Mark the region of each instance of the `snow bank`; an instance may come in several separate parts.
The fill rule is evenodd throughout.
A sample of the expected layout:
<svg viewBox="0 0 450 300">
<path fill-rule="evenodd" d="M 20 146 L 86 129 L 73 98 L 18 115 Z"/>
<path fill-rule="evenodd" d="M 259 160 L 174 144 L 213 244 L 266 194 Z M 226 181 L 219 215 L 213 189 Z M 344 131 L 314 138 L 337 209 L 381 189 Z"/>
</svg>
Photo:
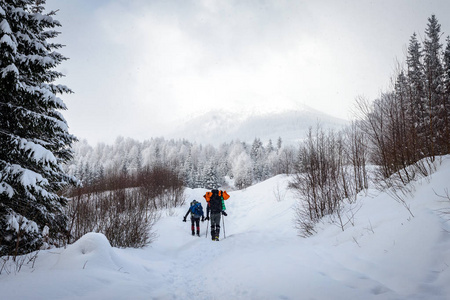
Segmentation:
<svg viewBox="0 0 450 300">
<path fill-rule="evenodd" d="M 384 292 L 387 299 L 450 299 L 450 288 L 446 285 L 441 285 L 441 282 L 450 282 L 450 224 L 446 218 L 442 218 L 441 210 L 450 207 L 450 199 L 445 200 L 437 196 L 435 192 L 443 194 L 450 186 L 450 158 L 448 155 L 432 176 L 410 184 L 408 187 L 414 191 L 413 196 L 405 196 L 405 201 L 414 216 L 411 215 L 405 207 L 386 194 L 370 189 L 368 195 L 361 195 L 358 204 L 359 210 L 353 218 L 354 226 L 349 225 L 344 232 L 337 225 L 331 225 L 324 220 L 317 235 L 306 241 L 314 246 L 322 248 L 325 260 L 330 260 L 329 264 L 334 266 L 338 263 L 356 274 L 363 274 L 364 278 L 379 283 L 379 287 L 374 289 L 377 293 Z"/>
<path fill-rule="evenodd" d="M 117 260 L 117 256 L 106 237 L 100 233 L 88 233 L 73 244 L 68 246 L 60 255 L 58 261 L 54 267 L 54 269 L 68 269 L 66 270 L 75 269 L 98 268 L 104 268 L 118 270 L 120 267 L 113 262 Z"/>
</svg>

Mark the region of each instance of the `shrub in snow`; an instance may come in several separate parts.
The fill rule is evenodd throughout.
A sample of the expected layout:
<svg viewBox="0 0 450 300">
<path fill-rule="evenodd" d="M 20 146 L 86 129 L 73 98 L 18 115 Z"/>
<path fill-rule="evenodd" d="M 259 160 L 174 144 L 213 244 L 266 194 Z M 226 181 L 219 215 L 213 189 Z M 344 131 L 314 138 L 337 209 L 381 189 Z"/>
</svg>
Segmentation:
<svg viewBox="0 0 450 300">
<path fill-rule="evenodd" d="M 156 211 L 148 198 L 137 189 L 121 190 L 99 193 L 79 195 L 71 200 L 68 207 L 68 213 L 71 217 L 69 222 L 70 226 L 70 233 L 71 237 L 69 242 L 76 240 L 88 233 L 94 231 L 104 234 L 113 246 L 118 247 L 132 247 L 137 248 L 146 246 L 152 241 L 155 235 L 152 231 L 152 227 L 159 217 Z"/>
<path fill-rule="evenodd" d="M 315 233 L 315 224 L 324 216 L 336 214 L 339 225 L 343 230 L 345 222 L 341 215 L 343 200 L 348 199 L 351 203 L 359 191 L 367 187 L 367 174 L 365 161 L 360 164 L 356 158 L 362 155 L 362 149 L 358 151 L 352 151 L 352 141 L 356 136 L 355 130 L 346 137 L 341 133 L 336 134 L 332 131 L 325 133 L 319 126 L 314 134 L 311 128 L 307 139 L 300 149 L 299 160 L 297 166 L 297 171 L 289 185 L 298 196 L 300 200 L 296 208 L 296 224 L 301 236 L 309 236 Z"/>
</svg>

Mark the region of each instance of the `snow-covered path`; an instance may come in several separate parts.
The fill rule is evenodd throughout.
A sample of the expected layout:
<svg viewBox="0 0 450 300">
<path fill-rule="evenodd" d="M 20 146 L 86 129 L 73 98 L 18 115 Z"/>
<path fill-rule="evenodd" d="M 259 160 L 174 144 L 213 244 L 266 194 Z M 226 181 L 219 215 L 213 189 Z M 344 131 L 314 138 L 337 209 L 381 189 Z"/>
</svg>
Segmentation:
<svg viewBox="0 0 450 300">
<path fill-rule="evenodd" d="M 450 202 L 435 195 L 434 191 L 441 194 L 450 188 L 450 158 L 443 165 L 431 180 L 416 184 L 414 197 L 408 200 L 415 217 L 411 217 L 406 209 L 386 195 L 370 191 L 369 195 L 360 195 L 361 207 L 350 226 L 344 231 L 326 220 L 317 226 L 318 234 L 307 239 L 299 238 L 294 227 L 294 197 L 287 189 L 288 177 L 278 176 L 242 191 L 230 192 L 231 197 L 226 203 L 228 215 L 225 219 L 226 239 L 221 233 L 221 241 L 215 242 L 205 237 L 207 221 L 201 224 L 201 237 L 190 236 L 190 222 L 181 222 L 188 205 L 163 214 L 155 227 L 159 238 L 146 249 L 112 249 L 103 235 L 91 233 L 66 249 L 54 249 L 40 253 L 34 269 L 25 267 L 18 274 L 0 275 L 1 299 L 239 299 L 434 299 L 439 300 L 450 299 L 450 233 L 450 222 L 445 222 L 438 210 L 450 207 Z M 206 190 L 190 188 L 187 192 L 187 203 L 194 199 L 205 202 L 202 196 Z"/>
</svg>

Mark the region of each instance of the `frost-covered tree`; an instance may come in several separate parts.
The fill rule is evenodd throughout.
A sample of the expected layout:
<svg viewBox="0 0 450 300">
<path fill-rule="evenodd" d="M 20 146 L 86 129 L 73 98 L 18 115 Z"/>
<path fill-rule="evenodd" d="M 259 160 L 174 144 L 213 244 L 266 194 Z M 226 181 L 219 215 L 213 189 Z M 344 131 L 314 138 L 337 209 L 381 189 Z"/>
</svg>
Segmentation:
<svg viewBox="0 0 450 300">
<path fill-rule="evenodd" d="M 443 64 L 444 71 L 443 80 L 443 89 L 444 109 L 446 114 L 444 116 L 444 123 L 445 129 L 444 135 L 446 138 L 446 153 L 450 153 L 450 36 L 447 36 L 445 49 L 444 53 Z"/>
<path fill-rule="evenodd" d="M 192 161 L 192 157 L 190 153 L 189 153 L 186 159 L 182 168 L 182 177 L 184 182 L 187 187 L 193 188 L 194 186 L 193 173 L 194 169 Z"/>
<path fill-rule="evenodd" d="M 423 49 L 425 81 L 427 101 L 427 111 L 429 115 L 428 120 L 430 132 L 429 133 L 430 140 L 428 142 L 430 155 L 433 156 L 440 153 L 440 149 L 439 145 L 443 139 L 442 132 L 443 125 L 442 124 L 443 104 L 441 92 L 442 85 L 443 71 L 441 60 L 440 58 L 442 45 L 440 42 L 440 30 L 441 26 L 434 14 L 428 20 L 427 27 L 425 31 L 426 34 Z"/>
<path fill-rule="evenodd" d="M 214 189 L 219 187 L 217 172 L 215 167 L 215 163 L 211 161 L 210 161 L 205 165 L 203 174 L 204 178 L 203 177 L 204 186 L 202 187 L 209 189 Z"/>
<path fill-rule="evenodd" d="M 259 182 L 265 179 L 266 179 L 266 177 L 264 173 L 265 155 L 265 150 L 261 141 L 259 138 L 255 138 L 250 152 L 250 156 L 252 160 L 253 164 L 253 173 L 255 181 Z"/>
<path fill-rule="evenodd" d="M 277 141 L 277 152 L 281 149 L 282 145 L 282 140 L 280 136 Z"/>
<path fill-rule="evenodd" d="M 53 18 L 54 12 L 44 13 L 44 0 L 0 0 L 0 255 L 24 253 L 38 249 L 42 243 L 42 231 L 46 225 L 50 228 L 50 237 L 56 237 L 63 233 L 66 227 L 66 219 L 62 212 L 67 200 L 57 193 L 64 185 L 76 183 L 75 178 L 68 176 L 60 166 L 73 156 L 70 147 L 75 137 L 69 134 L 67 124 L 60 111 L 66 109 L 65 103 L 56 95 L 71 92 L 66 86 L 54 84 L 55 80 L 63 76 L 60 72 L 53 70 L 66 58 L 55 51 L 63 46 L 49 41 L 59 34 L 54 28 L 61 26 L 59 22 Z"/>
<path fill-rule="evenodd" d="M 266 151 L 267 155 L 268 155 L 276 149 L 273 146 L 272 140 L 270 138 L 269 140 L 265 149 L 266 149 Z"/>
<path fill-rule="evenodd" d="M 235 186 L 239 189 L 243 189 L 249 186 L 251 186 L 253 179 L 252 161 L 249 155 L 245 152 L 241 152 L 232 163 L 232 170 L 234 177 L 234 182 Z"/>
<path fill-rule="evenodd" d="M 132 172 L 139 172 L 142 167 L 142 160 L 140 148 L 138 143 L 137 145 L 133 145 L 131 149 L 127 152 L 127 159 L 129 162 L 129 167 Z"/>
<path fill-rule="evenodd" d="M 229 163 L 227 158 L 228 156 L 228 148 L 226 144 L 223 144 L 219 149 L 216 154 L 215 159 L 217 162 L 216 170 L 217 172 L 217 177 L 219 185 L 223 185 L 226 183 L 225 178 L 229 173 L 230 172 L 230 168 Z"/>
<path fill-rule="evenodd" d="M 203 165 L 199 165 L 199 167 L 193 171 L 192 176 L 194 184 L 194 188 L 200 188 L 204 187 L 203 175 L 201 171 L 203 169 Z"/>
<path fill-rule="evenodd" d="M 443 60 L 444 74 L 444 80 L 443 78 L 444 84 L 444 91 L 447 95 L 447 97 L 450 93 L 450 36 L 447 36 L 446 41 L 446 46 L 444 52 Z"/>
<path fill-rule="evenodd" d="M 407 70 L 406 74 L 408 79 L 408 94 L 407 96 L 409 100 L 408 110 L 408 114 L 411 118 L 412 126 L 411 130 L 414 135 L 418 137 L 416 143 L 416 147 L 422 151 L 424 150 L 427 128 L 426 121 L 427 115 L 425 109 L 426 105 L 425 88 L 424 84 L 425 78 L 422 62 L 422 56 L 421 45 L 417 39 L 417 35 L 415 33 L 411 36 L 408 48 L 407 61 Z"/>
</svg>

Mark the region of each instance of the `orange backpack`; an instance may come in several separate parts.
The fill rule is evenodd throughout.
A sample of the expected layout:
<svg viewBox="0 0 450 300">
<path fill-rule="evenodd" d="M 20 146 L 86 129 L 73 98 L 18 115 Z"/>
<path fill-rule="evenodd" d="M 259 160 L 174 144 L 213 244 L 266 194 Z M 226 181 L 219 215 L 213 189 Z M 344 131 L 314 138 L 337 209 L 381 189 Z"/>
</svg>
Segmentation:
<svg viewBox="0 0 450 300">
<path fill-rule="evenodd" d="M 212 192 L 206 192 L 206 193 L 203 197 L 205 198 L 207 202 L 209 202 L 212 195 Z"/>
<path fill-rule="evenodd" d="M 219 195 L 221 195 L 225 201 L 226 200 L 229 198 L 230 198 L 230 197 L 229 193 L 228 195 L 226 191 L 219 191 Z"/>
<path fill-rule="evenodd" d="M 230 198 L 230 195 L 225 191 L 223 191 L 219 190 L 219 196 L 223 197 L 224 200 L 226 200 Z M 212 195 L 212 192 L 206 192 L 204 196 L 203 197 L 207 200 L 205 201 L 209 202 Z"/>
</svg>

